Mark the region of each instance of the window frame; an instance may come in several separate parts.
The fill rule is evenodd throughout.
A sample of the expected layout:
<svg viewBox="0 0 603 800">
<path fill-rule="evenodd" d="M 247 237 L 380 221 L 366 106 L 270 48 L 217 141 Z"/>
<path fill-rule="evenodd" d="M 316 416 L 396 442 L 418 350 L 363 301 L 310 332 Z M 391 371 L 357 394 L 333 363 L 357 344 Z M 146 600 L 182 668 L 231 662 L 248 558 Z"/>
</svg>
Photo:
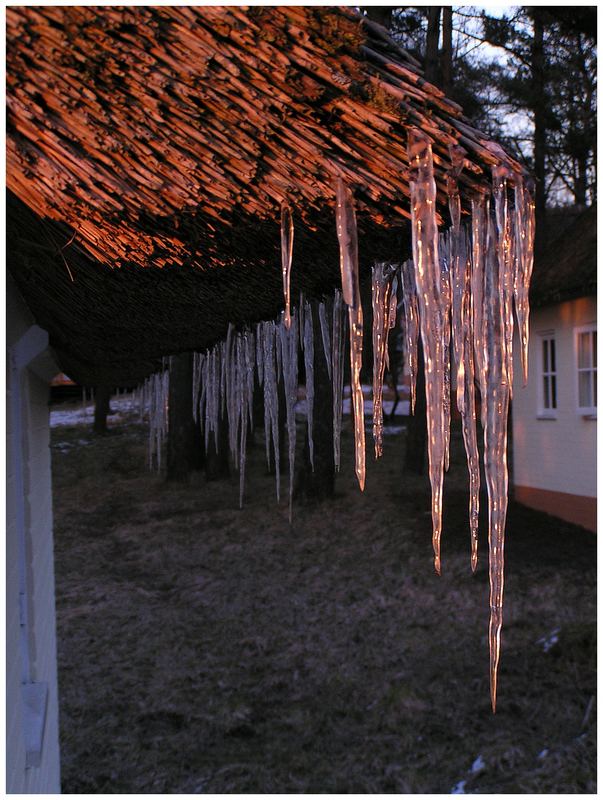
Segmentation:
<svg viewBox="0 0 603 800">
<path fill-rule="evenodd" d="M 592 335 L 591 338 L 591 355 L 592 363 L 590 367 L 579 367 L 579 339 L 580 335 L 585 333 L 596 334 L 597 330 L 597 326 L 596 321 L 588 324 L 579 326 L 574 328 L 574 371 L 575 377 L 576 409 L 578 414 L 583 417 L 596 419 L 597 415 L 597 405 L 580 406 L 580 376 L 581 372 L 591 372 L 593 377 L 593 382 L 591 386 L 591 402 L 595 397 L 595 392 L 597 377 L 597 365 L 592 344 Z"/>
<path fill-rule="evenodd" d="M 550 329 L 537 332 L 537 338 L 539 343 L 538 352 L 538 380 L 537 403 L 537 419 L 557 419 L 558 409 L 558 389 L 559 383 L 557 343 L 557 337 L 554 329 Z M 547 377 L 549 380 L 549 395 L 551 395 L 551 389 L 552 385 L 551 378 L 555 378 L 555 407 L 545 407 L 545 397 L 544 382 Z M 548 349 L 548 367 L 545 371 L 544 354 L 544 342 L 554 342 L 555 356 L 555 369 L 551 370 L 551 355 L 550 343 Z"/>
</svg>

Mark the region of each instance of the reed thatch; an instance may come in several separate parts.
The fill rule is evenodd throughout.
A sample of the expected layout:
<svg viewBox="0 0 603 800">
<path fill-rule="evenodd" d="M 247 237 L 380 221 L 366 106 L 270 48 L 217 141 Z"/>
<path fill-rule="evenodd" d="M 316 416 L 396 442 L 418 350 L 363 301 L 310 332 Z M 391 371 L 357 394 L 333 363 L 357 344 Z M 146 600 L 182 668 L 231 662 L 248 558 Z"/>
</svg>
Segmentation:
<svg viewBox="0 0 603 800">
<path fill-rule="evenodd" d="M 347 8 L 283 7 L 45 7 L 9 7 L 7 14 L 7 180 L 9 192 L 9 267 L 38 321 L 47 328 L 64 369 L 79 381 L 121 383 L 139 378 L 163 354 L 206 347 L 224 334 L 229 321 L 240 324 L 274 316 L 282 305 L 278 221 L 281 201 L 287 200 L 293 208 L 296 229 L 292 289 L 313 297 L 330 291 L 339 278 L 334 215 L 334 180 L 341 175 L 353 189 L 358 211 L 362 270 L 375 258 L 401 259 L 409 248 L 409 183 L 407 149 L 408 128 L 420 128 L 432 137 L 441 221 L 446 223 L 445 194 L 451 147 L 459 145 L 467 152 L 460 186 L 464 202 L 490 184 L 490 167 L 503 157 L 518 171 L 520 167 L 467 123 L 460 108 L 424 79 L 420 65 L 379 26 Z"/>
</svg>

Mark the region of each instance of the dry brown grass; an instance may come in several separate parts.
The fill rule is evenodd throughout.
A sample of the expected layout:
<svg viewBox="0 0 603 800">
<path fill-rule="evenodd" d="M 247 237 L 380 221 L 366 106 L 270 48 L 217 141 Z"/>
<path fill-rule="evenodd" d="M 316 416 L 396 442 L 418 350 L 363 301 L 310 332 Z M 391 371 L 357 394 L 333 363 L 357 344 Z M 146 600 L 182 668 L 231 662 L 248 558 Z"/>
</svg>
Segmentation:
<svg viewBox="0 0 603 800">
<path fill-rule="evenodd" d="M 366 492 L 361 496 L 354 482 L 350 431 L 343 440 L 344 464 L 333 503 L 314 508 L 295 507 L 293 527 L 288 526 L 286 503 L 276 507 L 272 478 L 265 473 L 262 445 L 250 451 L 246 508 L 238 511 L 238 479 L 208 484 L 199 476 L 187 487 L 168 485 L 145 471 L 145 431 L 134 423 L 96 441 L 81 429 L 55 429 L 53 442 L 91 440 L 64 452 L 54 446 L 56 567 L 63 792 L 310 793 L 447 793 L 462 779 L 467 792 L 595 792 L 595 690 L 595 536 L 512 503 L 509 512 L 506 603 L 498 713 L 493 717 L 489 705 L 487 637 L 488 595 L 485 536 L 477 575 L 470 573 L 464 471 L 457 434 L 445 509 L 442 578 L 436 578 L 431 563 L 429 496 L 425 479 L 402 477 L 402 437 L 387 437 L 382 461 L 368 464 Z M 559 642 L 546 653 L 537 641 L 559 627 Z M 480 754 L 486 767 L 473 775 L 469 769 Z"/>
</svg>

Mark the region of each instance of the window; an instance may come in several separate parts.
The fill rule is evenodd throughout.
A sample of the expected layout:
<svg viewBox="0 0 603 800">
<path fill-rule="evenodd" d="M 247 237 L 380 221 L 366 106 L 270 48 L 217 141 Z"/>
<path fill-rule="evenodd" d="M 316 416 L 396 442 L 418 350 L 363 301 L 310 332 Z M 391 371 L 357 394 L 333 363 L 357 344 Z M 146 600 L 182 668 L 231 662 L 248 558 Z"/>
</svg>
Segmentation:
<svg viewBox="0 0 603 800">
<path fill-rule="evenodd" d="M 539 412 L 539 416 L 546 417 L 555 417 L 557 406 L 557 379 L 556 346 L 555 338 L 553 332 L 540 333 L 540 347 L 541 351 L 540 362 Z"/>
<path fill-rule="evenodd" d="M 576 329 L 577 379 L 578 411 L 584 415 L 596 415 L 597 399 L 597 334 L 595 324 Z"/>
</svg>

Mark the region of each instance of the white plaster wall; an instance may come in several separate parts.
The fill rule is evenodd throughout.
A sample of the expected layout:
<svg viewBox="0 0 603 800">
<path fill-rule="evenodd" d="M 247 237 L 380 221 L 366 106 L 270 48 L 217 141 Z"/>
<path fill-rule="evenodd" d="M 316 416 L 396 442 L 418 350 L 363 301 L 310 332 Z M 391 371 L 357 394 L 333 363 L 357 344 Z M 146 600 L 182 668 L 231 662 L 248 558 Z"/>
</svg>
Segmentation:
<svg viewBox="0 0 603 800">
<path fill-rule="evenodd" d="M 51 474 L 49 440 L 49 383 L 27 367 L 21 377 L 26 522 L 27 570 L 29 584 L 30 644 L 32 680 L 48 683 L 49 693 L 41 765 L 37 767 L 26 768 L 21 694 L 22 662 L 20 643 L 18 540 L 15 510 L 14 453 L 19 444 L 15 439 L 10 411 L 13 391 L 9 369 L 7 377 L 7 457 L 6 598 L 7 698 L 6 709 L 7 739 L 6 788 L 8 793 L 60 793 L 60 780 L 54 578 Z M 7 347 L 12 346 L 34 321 L 12 286 L 7 286 L 8 315 L 7 326 Z"/>
<path fill-rule="evenodd" d="M 529 379 L 527 387 L 523 389 L 518 340 L 515 336 L 514 351 L 513 427 L 513 451 L 514 483 L 517 485 L 590 497 L 596 497 L 596 420 L 583 417 L 577 410 L 578 405 L 574 337 L 576 327 L 596 322 L 596 300 L 593 296 L 532 311 L 530 320 Z M 538 333 L 554 330 L 556 343 L 557 379 L 557 414 L 555 419 L 539 419 L 539 365 L 541 340 Z"/>
</svg>

